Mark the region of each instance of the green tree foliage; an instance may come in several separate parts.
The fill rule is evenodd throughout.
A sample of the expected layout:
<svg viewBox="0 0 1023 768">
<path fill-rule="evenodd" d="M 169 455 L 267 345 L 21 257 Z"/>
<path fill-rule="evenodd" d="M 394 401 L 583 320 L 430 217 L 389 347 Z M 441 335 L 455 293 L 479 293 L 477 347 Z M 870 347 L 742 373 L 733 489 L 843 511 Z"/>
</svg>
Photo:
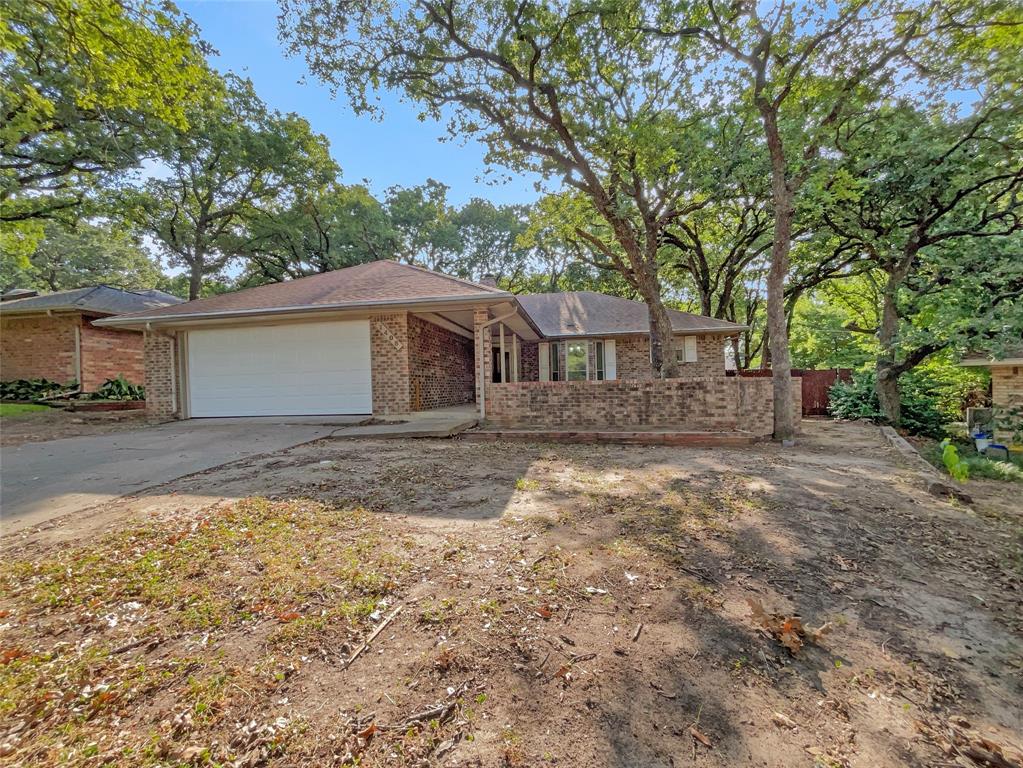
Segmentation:
<svg viewBox="0 0 1023 768">
<path fill-rule="evenodd" d="M 246 241 L 243 222 L 256 211 L 287 204 L 302 190 L 321 187 L 335 179 L 339 170 L 330 156 L 326 138 L 312 132 L 307 121 L 293 114 L 283 115 L 267 110 L 248 81 L 229 75 L 220 87 L 207 91 L 203 108 L 188 115 L 189 129 L 175 133 L 175 140 L 161 159 L 167 172 L 127 197 L 135 221 L 155 238 L 171 265 L 187 268 L 189 275 L 189 298 L 199 297 L 205 275 L 217 275 L 240 253 Z"/>
<path fill-rule="evenodd" d="M 879 401 L 888 421 L 899 424 L 899 378 L 934 354 L 951 346 L 1002 347 L 1023 337 L 1023 258 L 1023 137 L 1018 128 L 1023 118 L 1023 99 L 998 90 L 962 119 L 900 106 L 875 112 L 842 127 L 839 144 L 846 158 L 837 172 L 830 172 L 822 191 L 823 221 L 843 246 L 852 246 L 873 271 L 881 275 L 879 316 L 875 324 L 852 328 L 876 337 L 879 347 L 876 366 Z"/>
<path fill-rule="evenodd" d="M 149 256 L 132 234 L 109 223 L 94 224 L 82 222 L 71 228 L 58 222 L 47 222 L 43 237 L 32 254 L 25 260 L 10 258 L 5 254 L 0 267 L 0 285 L 5 291 L 15 287 L 51 292 L 101 284 L 128 289 L 146 289 L 158 287 L 163 277 L 159 263 Z"/>
<path fill-rule="evenodd" d="M 602 264 L 619 272 L 649 306 L 653 367 L 659 376 L 677 374 L 670 323 L 662 297 L 658 258 L 662 226 L 691 204 L 687 154 L 693 145 L 686 131 L 696 100 L 688 61 L 675 55 L 673 42 L 637 35 L 638 3 L 553 5 L 530 2 L 510 4 L 493 0 L 465 4 L 454 0 L 424 0 L 414 3 L 319 0 L 284 0 L 281 31 L 293 51 L 304 52 L 312 71 L 336 90 L 344 90 L 358 110 L 376 111 L 371 91 L 383 87 L 399 90 L 435 117 L 449 117 L 451 134 L 476 138 L 488 146 L 488 162 L 557 179 L 589 201 L 600 227 L 576 233 Z"/>
<path fill-rule="evenodd" d="M 519 238 L 525 228 L 526 210 L 524 206 L 505 205 L 497 206 L 482 198 L 473 198 L 457 212 L 454 221 L 460 240 L 459 258 L 455 271 L 456 275 L 477 280 L 490 276 L 501 283 L 515 285 L 523 279 L 529 267 L 529 253 L 521 244 Z"/>
<path fill-rule="evenodd" d="M 253 209 L 244 219 L 245 235 L 238 247 L 237 254 L 246 260 L 240 284 L 249 285 L 295 278 L 342 268 L 378 259 L 393 258 L 396 252 L 396 236 L 386 211 L 364 186 L 349 186 L 334 183 L 313 192 L 297 191 L 294 198 L 283 203 L 273 202 L 263 208 Z"/>
<path fill-rule="evenodd" d="M 135 166 L 165 140 L 167 128 L 187 129 L 197 93 L 208 74 L 194 25 L 169 4 L 135 0 L 7 0 L 0 15 L 0 102 L 2 109 L 0 124 L 0 219 L 8 230 L 12 223 L 52 216 L 75 209 L 96 184 Z"/>
<path fill-rule="evenodd" d="M 448 186 L 429 178 L 424 184 L 406 188 L 396 186 L 389 189 L 385 199 L 386 208 L 396 239 L 397 257 L 406 262 L 441 271 L 453 269 L 462 245 L 454 207 L 447 200 Z"/>
</svg>

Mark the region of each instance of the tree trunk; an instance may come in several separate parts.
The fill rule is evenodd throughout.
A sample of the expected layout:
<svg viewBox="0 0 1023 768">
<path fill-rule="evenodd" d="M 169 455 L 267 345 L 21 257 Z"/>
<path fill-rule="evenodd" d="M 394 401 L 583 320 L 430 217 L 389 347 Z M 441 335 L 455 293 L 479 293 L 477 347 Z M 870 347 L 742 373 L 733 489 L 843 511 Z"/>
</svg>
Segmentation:
<svg viewBox="0 0 1023 768">
<path fill-rule="evenodd" d="M 644 274 L 638 275 L 637 288 L 647 305 L 650 325 L 650 354 L 653 373 L 657 378 L 674 378 L 678 376 L 678 370 L 670 317 L 661 299 L 659 282 L 656 275 Z"/>
<path fill-rule="evenodd" d="M 780 440 L 792 438 L 796 430 L 793 402 L 790 358 L 786 317 L 784 289 L 789 266 L 789 256 L 794 215 L 793 191 L 789 186 L 784 148 L 778 127 L 776 110 L 768 104 L 761 104 L 761 111 L 771 162 L 772 203 L 774 216 L 774 233 L 767 282 L 767 315 L 768 349 L 771 357 L 774 423 L 774 438 Z"/>
<path fill-rule="evenodd" d="M 189 300 L 194 300 L 200 297 L 203 274 L 203 264 L 204 260 L 198 255 L 192 262 L 190 266 L 189 285 Z"/>
<path fill-rule="evenodd" d="M 896 364 L 896 350 L 899 322 L 897 302 L 897 294 L 900 280 L 895 273 L 889 273 L 882 297 L 882 310 L 878 336 L 880 351 L 875 367 L 876 375 L 875 389 L 883 417 L 894 426 L 899 426 L 901 419 L 901 401 L 899 383 L 900 372 Z"/>
</svg>

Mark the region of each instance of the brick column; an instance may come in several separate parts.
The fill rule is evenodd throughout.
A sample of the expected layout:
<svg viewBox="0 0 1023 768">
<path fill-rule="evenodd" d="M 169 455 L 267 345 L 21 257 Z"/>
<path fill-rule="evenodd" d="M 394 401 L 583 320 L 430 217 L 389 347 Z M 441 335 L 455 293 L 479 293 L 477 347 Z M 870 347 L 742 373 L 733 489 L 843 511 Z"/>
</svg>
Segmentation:
<svg viewBox="0 0 1023 768">
<path fill-rule="evenodd" d="M 492 379 L 492 344 L 491 327 L 483 327 L 490 319 L 489 309 L 477 307 L 474 311 L 474 368 L 476 383 L 476 401 L 478 406 L 485 401 L 485 393 L 482 389 L 485 381 L 488 386 Z M 482 353 L 483 382 L 480 378 L 480 357 Z"/>
<path fill-rule="evenodd" d="M 164 421 L 179 417 L 175 364 L 175 338 L 163 333 L 148 331 L 144 335 L 144 383 L 146 394 L 146 411 L 148 419 L 156 421 Z"/>
</svg>

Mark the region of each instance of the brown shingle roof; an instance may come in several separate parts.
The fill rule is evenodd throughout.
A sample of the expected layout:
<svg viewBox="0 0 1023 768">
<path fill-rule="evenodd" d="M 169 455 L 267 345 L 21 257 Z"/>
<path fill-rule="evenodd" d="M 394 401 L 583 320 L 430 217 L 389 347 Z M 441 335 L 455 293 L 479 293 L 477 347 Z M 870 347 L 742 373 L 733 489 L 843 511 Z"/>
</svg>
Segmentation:
<svg viewBox="0 0 1023 768">
<path fill-rule="evenodd" d="M 412 303 L 429 299 L 452 299 L 508 295 L 504 291 L 438 273 L 416 266 L 385 260 L 381 260 L 285 282 L 270 284 L 196 300 L 174 306 L 123 316 L 117 319 L 138 318 L 170 319 L 179 316 L 190 317 L 228 313 L 259 313 L 264 310 L 275 310 L 358 306 L 376 303 Z"/>
<path fill-rule="evenodd" d="M 103 285 L 99 285 L 22 298 L 7 299 L 0 304 L 0 313 L 5 314 L 54 311 L 77 311 L 111 315 L 152 311 L 165 306 L 181 304 L 183 300 L 170 294 L 155 289 L 130 291 Z"/>
<path fill-rule="evenodd" d="M 522 295 L 517 297 L 520 304 L 545 336 L 551 337 L 574 336 L 588 336 L 645 333 L 649 332 L 648 306 L 641 302 L 593 292 L 582 291 L 544 294 Z M 735 333 L 744 330 L 745 326 L 704 316 L 669 309 L 674 332 Z"/>
</svg>

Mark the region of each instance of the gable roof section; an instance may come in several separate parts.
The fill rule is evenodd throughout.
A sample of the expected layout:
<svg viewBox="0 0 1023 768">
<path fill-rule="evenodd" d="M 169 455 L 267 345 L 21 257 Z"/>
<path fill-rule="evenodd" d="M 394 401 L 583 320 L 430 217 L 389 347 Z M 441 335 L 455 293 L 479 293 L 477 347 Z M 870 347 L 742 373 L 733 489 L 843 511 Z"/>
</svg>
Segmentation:
<svg viewBox="0 0 1023 768">
<path fill-rule="evenodd" d="M 543 294 L 521 295 L 517 297 L 520 304 L 546 337 L 592 336 L 649 333 L 648 309 L 645 303 L 594 292 L 582 291 Z M 746 326 L 704 316 L 668 309 L 673 329 L 677 333 L 735 333 L 744 330 Z"/>
<path fill-rule="evenodd" d="M 182 299 L 159 290 L 129 291 L 102 285 L 16 299 L 11 299 L 0 303 L 0 314 L 28 313 L 54 311 L 77 311 L 111 315 L 153 310 L 164 307 L 182 303 Z"/>
<path fill-rule="evenodd" d="M 507 292 L 419 267 L 388 260 L 381 260 L 284 282 L 269 284 L 195 300 L 175 306 L 137 313 L 105 321 L 101 324 L 118 324 L 122 321 L 196 319 L 226 315 L 259 315 L 264 313 L 323 309 L 344 309 L 378 305 L 397 305 L 479 298 L 511 298 Z"/>
<path fill-rule="evenodd" d="M 1018 365 L 1023 363 L 1023 345 L 1018 346 L 1010 346 L 1003 350 L 1002 354 L 995 356 L 988 354 L 976 352 L 972 352 L 966 355 L 960 362 L 960 366 L 971 366 L 980 367 L 997 366 Z"/>
</svg>

